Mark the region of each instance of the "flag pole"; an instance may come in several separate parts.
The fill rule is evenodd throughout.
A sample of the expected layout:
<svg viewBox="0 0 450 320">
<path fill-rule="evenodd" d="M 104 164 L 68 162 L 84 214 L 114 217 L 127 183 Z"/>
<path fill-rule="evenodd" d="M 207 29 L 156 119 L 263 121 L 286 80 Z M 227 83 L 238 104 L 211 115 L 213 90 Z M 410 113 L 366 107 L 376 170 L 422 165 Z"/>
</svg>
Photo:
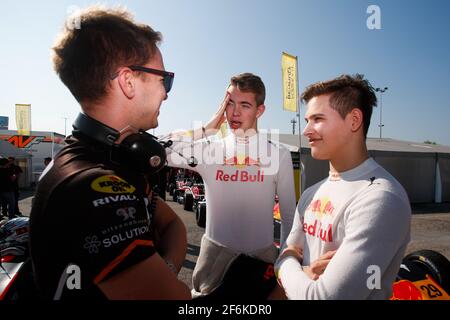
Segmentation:
<svg viewBox="0 0 450 320">
<path fill-rule="evenodd" d="M 32 148 L 30 148 L 30 152 L 31 156 L 30 158 L 31 168 L 32 176 L 34 179 L 33 166 L 33 153 Z M 30 136 L 32 136 L 32 122 L 31 118 L 32 120 L 31 113 L 31 106 L 30 104 L 29 121 L 30 119 L 29 123 L 30 131 Z"/>
<path fill-rule="evenodd" d="M 52 160 L 54 157 L 54 133 L 52 130 L 51 134 L 52 144 L 51 156 L 52 154 Z"/>
<path fill-rule="evenodd" d="M 298 62 L 298 58 L 296 55 L 296 69 L 297 95 L 297 106 L 298 126 L 299 130 L 298 134 L 299 140 L 299 196 L 301 196 L 302 192 L 302 163 L 301 158 L 302 160 L 301 153 L 301 144 L 302 146 L 301 139 L 301 128 L 300 109 L 301 103 L 299 87 L 299 79 L 298 75 L 299 73 Z"/>
</svg>

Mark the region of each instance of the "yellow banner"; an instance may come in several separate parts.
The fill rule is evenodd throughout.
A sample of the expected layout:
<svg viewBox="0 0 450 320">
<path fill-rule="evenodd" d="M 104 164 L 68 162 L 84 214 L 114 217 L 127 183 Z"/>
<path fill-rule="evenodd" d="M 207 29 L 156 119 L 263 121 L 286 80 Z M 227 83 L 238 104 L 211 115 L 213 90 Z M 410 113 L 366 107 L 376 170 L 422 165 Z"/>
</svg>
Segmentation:
<svg viewBox="0 0 450 320">
<path fill-rule="evenodd" d="M 15 105 L 16 117 L 16 123 L 18 134 L 19 135 L 21 135 L 30 136 L 31 132 L 31 105 L 29 104 L 17 104 Z"/>
<path fill-rule="evenodd" d="M 282 55 L 282 74 L 283 96 L 283 106 L 284 110 L 295 112 L 297 111 L 298 104 L 298 100 L 297 67 L 297 57 L 288 54 L 283 52 Z"/>
</svg>

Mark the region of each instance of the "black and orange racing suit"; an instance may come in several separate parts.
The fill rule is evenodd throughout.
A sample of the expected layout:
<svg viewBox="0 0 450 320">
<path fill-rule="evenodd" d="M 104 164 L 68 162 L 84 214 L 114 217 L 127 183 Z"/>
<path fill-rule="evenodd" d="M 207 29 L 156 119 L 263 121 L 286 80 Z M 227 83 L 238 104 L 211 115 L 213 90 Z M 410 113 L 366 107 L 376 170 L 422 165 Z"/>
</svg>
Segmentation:
<svg viewBox="0 0 450 320">
<path fill-rule="evenodd" d="M 56 157 L 52 167 L 45 171 L 38 185 L 30 218 L 30 249 L 37 286 L 43 297 L 48 299 L 71 298 L 105 298 L 97 284 L 146 259 L 155 253 L 152 225 L 152 201 L 148 200 L 150 188 L 144 176 L 111 160 L 110 148 L 79 133 L 65 140 L 68 144 Z"/>
</svg>

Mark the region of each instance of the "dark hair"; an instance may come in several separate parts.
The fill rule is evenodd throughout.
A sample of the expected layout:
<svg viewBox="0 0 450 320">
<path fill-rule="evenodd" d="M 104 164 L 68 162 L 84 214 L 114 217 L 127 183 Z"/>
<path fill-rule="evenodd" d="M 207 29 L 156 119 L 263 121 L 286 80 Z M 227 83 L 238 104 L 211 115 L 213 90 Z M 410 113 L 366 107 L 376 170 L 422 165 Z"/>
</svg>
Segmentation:
<svg viewBox="0 0 450 320">
<path fill-rule="evenodd" d="M 235 86 L 240 90 L 244 92 L 251 92 L 255 94 L 255 99 L 258 106 L 264 103 L 265 99 L 265 87 L 260 77 L 255 75 L 251 73 L 243 73 L 232 77 L 230 81 L 231 85 Z"/>
<path fill-rule="evenodd" d="M 44 158 L 44 161 L 48 161 L 51 162 L 52 160 L 52 158 L 51 157 L 48 157 Z"/>
<path fill-rule="evenodd" d="M 161 34 L 155 31 L 149 26 L 135 23 L 130 13 L 121 8 L 110 9 L 94 6 L 81 11 L 77 18 L 80 22 L 79 28 L 69 27 L 67 23 L 53 48 L 54 54 L 53 59 L 54 69 L 64 83 L 79 102 L 87 101 L 92 102 L 97 101 L 105 95 L 110 78 L 118 67 L 132 65 L 142 65 L 148 62 L 155 50 L 156 46 L 161 40 Z"/>
<path fill-rule="evenodd" d="M 301 97 L 304 102 L 307 103 L 314 97 L 326 94 L 330 94 L 330 106 L 340 114 L 343 119 L 354 107 L 359 109 L 363 112 L 364 135 L 366 138 L 370 122 L 373 107 L 377 105 L 377 100 L 374 89 L 368 80 L 364 79 L 364 76 L 360 74 L 354 75 L 342 75 L 334 79 L 323 82 L 319 82 L 311 85 L 306 88 Z"/>
</svg>

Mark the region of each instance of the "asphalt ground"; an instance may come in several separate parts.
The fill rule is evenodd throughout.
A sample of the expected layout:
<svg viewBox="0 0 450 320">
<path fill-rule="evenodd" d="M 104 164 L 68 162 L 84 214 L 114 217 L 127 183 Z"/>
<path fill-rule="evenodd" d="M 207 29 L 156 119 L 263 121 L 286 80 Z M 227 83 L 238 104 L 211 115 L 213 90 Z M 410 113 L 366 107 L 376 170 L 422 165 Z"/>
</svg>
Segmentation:
<svg viewBox="0 0 450 320">
<path fill-rule="evenodd" d="M 413 214 L 411 228 L 411 240 L 406 253 L 409 253 L 417 250 L 428 249 L 438 251 L 450 260 L 450 203 L 443 203 L 441 204 L 422 204 L 412 205 Z M 201 238 L 204 233 L 204 229 L 197 226 L 195 220 L 195 213 L 184 210 L 182 205 L 172 201 L 172 197 L 167 194 L 167 203 L 177 214 L 186 226 L 188 242 L 187 253 L 183 266 L 179 274 L 179 278 L 192 288 L 192 273 L 196 263 L 199 252 Z M 24 215 L 28 216 L 31 210 L 33 191 L 21 191 L 19 204 L 20 210 Z"/>
</svg>

